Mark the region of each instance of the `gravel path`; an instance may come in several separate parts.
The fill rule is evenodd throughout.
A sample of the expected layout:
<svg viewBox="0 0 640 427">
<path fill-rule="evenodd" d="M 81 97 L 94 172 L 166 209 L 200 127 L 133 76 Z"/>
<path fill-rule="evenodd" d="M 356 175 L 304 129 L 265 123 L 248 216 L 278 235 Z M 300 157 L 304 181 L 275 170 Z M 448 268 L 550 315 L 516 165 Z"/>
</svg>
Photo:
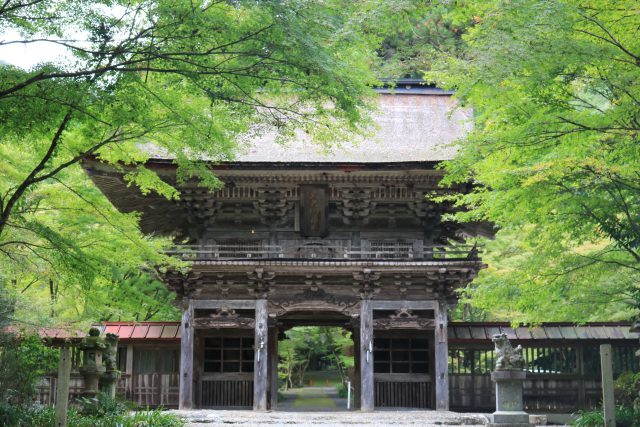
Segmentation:
<svg viewBox="0 0 640 427">
<path fill-rule="evenodd" d="M 278 411 L 299 411 L 322 412 L 327 412 L 346 411 L 347 403 L 347 399 L 338 398 L 338 392 L 335 387 L 305 387 L 291 389 L 281 392 L 283 400 L 278 402 Z"/>
<path fill-rule="evenodd" d="M 355 425 L 404 427 L 405 426 L 426 426 L 473 425 L 478 426 L 487 424 L 487 419 L 485 415 L 448 412 L 406 410 L 394 411 L 376 411 L 371 413 L 351 412 L 263 412 L 224 410 L 195 410 L 191 411 L 169 411 L 187 420 L 189 427 L 238 426 L 324 426 L 344 426 Z"/>
</svg>

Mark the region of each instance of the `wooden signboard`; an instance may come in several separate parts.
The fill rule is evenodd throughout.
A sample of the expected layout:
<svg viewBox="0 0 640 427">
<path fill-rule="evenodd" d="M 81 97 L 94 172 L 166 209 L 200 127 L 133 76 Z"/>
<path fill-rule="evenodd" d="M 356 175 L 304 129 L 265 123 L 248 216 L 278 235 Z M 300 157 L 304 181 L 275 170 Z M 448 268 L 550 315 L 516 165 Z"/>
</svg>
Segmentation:
<svg viewBox="0 0 640 427">
<path fill-rule="evenodd" d="M 300 185 L 300 231 L 303 237 L 326 237 L 328 234 L 328 215 L 329 199 L 328 186 L 324 185 Z"/>
</svg>

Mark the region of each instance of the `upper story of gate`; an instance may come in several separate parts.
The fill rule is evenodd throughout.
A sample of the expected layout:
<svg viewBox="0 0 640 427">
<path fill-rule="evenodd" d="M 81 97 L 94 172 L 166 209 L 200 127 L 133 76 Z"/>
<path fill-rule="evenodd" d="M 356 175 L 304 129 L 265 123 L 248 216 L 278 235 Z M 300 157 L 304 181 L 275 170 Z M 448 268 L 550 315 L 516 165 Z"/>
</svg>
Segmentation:
<svg viewBox="0 0 640 427">
<path fill-rule="evenodd" d="M 302 137 L 286 145 L 279 144 L 268 134 L 241 145 L 235 162 L 211 163 L 212 169 L 224 185 L 214 191 L 191 184 L 180 185 L 181 200 L 171 201 L 155 195 L 144 195 L 126 183 L 120 172 L 93 159 L 87 159 L 83 165 L 96 184 L 118 209 L 125 212 L 140 211 L 143 232 L 174 235 L 185 244 L 174 247 L 173 253 L 200 266 L 200 270 L 214 269 L 218 275 L 221 264 L 236 271 L 239 277 L 247 277 L 262 260 L 281 265 L 324 261 L 323 273 L 339 263 L 351 262 L 354 267 L 345 272 L 345 279 L 353 281 L 353 274 L 363 266 L 389 269 L 391 265 L 412 264 L 417 273 L 423 263 L 438 262 L 429 267 L 435 276 L 443 274 L 442 265 L 459 263 L 464 275 L 450 280 L 453 286 L 468 282 L 481 266 L 475 248 L 464 244 L 468 236 L 492 233 L 488 224 L 457 224 L 445 218 L 456 209 L 448 203 L 436 203 L 431 197 L 446 192 L 469 192 L 468 184 L 445 189 L 438 186 L 444 172 L 437 167 L 441 161 L 451 159 L 455 153 L 455 142 L 470 129 L 472 116 L 471 110 L 458 108 L 450 93 L 411 82 L 402 82 L 395 91 L 380 90 L 375 136 L 359 143 L 348 143 L 329 151 L 313 144 Z M 172 159 L 154 157 L 145 164 L 169 184 L 176 185 L 176 167 Z M 236 267 L 228 267 L 231 260 Z"/>
</svg>

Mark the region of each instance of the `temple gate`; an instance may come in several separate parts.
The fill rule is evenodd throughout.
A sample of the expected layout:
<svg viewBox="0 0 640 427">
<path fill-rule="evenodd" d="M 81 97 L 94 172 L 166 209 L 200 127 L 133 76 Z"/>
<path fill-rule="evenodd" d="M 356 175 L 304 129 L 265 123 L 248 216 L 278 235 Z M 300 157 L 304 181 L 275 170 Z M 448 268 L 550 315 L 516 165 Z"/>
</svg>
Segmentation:
<svg viewBox="0 0 640 427">
<path fill-rule="evenodd" d="M 379 407 L 449 408 L 447 312 L 456 301 L 455 289 L 469 283 L 483 266 L 476 247 L 465 245 L 467 236 L 492 232 L 485 224 L 461 225 L 447 221 L 445 215 L 456 210 L 449 204 L 432 202 L 427 196 L 444 191 L 437 186 L 443 174 L 436 165 L 453 154 L 444 146 L 464 134 L 469 111 L 460 110 L 448 116 L 455 103 L 446 92 L 409 83 L 394 95 L 382 90 L 379 140 L 342 148 L 333 154 L 317 153 L 304 140 L 285 148 L 272 141 L 260 141 L 238 161 L 209 165 L 225 185 L 214 192 L 191 183 L 178 185 L 172 159 L 150 159 L 146 166 L 181 191 L 181 201 L 169 201 L 157 196 L 144 196 L 128 185 L 120 173 L 92 158 L 83 164 L 98 186 L 121 211 L 141 211 L 144 232 L 173 234 L 190 244 L 176 246 L 171 253 L 190 263 L 188 272 L 168 271 L 164 280 L 176 293 L 183 309 L 181 347 L 179 407 L 185 409 L 200 407 L 252 407 L 258 411 L 277 407 L 277 339 L 286 328 L 309 324 L 339 325 L 353 332 L 356 354 L 356 395 L 363 412 Z M 463 192 L 469 189 L 465 184 L 446 191 Z"/>
</svg>

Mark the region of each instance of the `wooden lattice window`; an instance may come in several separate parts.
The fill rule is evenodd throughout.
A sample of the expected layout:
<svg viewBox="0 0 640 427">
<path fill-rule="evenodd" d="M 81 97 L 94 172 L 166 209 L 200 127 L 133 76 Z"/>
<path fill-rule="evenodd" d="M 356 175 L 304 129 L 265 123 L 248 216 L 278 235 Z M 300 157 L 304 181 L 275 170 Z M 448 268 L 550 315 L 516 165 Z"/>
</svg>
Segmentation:
<svg viewBox="0 0 640 427">
<path fill-rule="evenodd" d="M 375 338 L 374 357 L 374 373 L 390 373 L 401 374 L 414 373 L 425 374 L 429 373 L 429 349 L 428 340 L 423 338 Z"/>
<path fill-rule="evenodd" d="M 204 339 L 204 372 L 213 373 L 224 373 L 253 372 L 254 364 L 253 338 L 245 337 L 212 337 Z"/>
</svg>

